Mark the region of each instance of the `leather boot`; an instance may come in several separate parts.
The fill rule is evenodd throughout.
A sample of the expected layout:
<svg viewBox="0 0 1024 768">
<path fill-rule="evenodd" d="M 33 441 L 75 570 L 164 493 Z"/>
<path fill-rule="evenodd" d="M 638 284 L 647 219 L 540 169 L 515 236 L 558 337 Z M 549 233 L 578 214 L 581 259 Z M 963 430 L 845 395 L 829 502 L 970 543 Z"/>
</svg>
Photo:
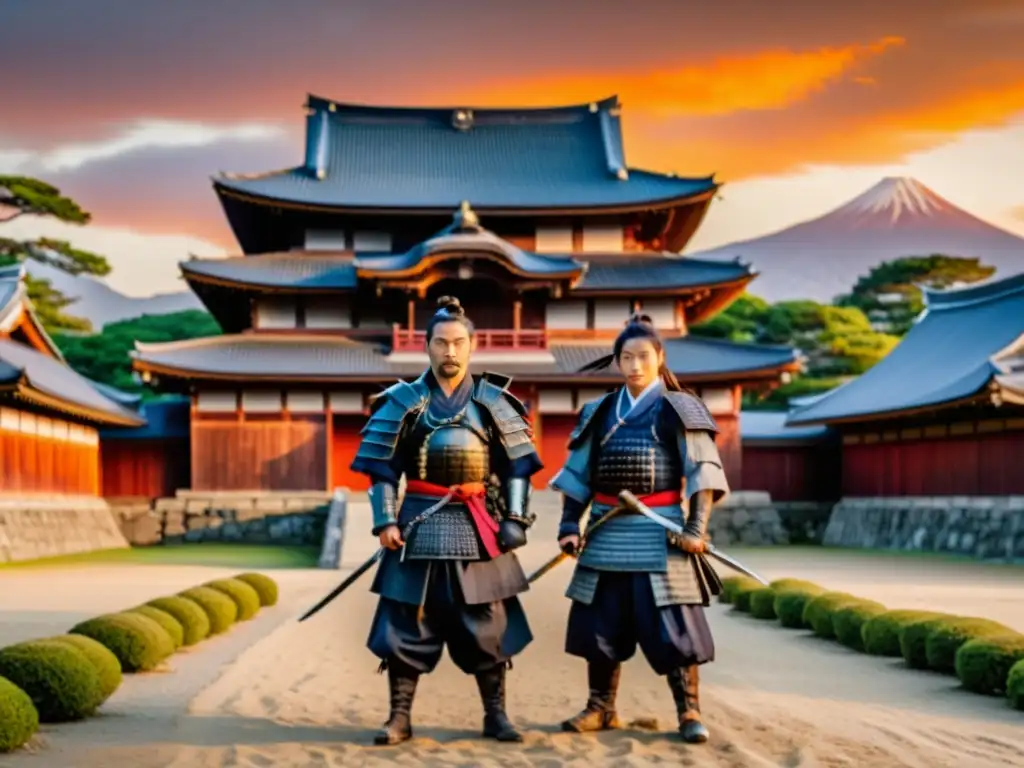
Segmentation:
<svg viewBox="0 0 1024 768">
<path fill-rule="evenodd" d="M 621 665 L 617 663 L 587 663 L 589 695 L 585 708 L 576 715 L 562 723 L 562 731 L 589 732 L 616 729 L 620 726 L 616 710 L 616 696 L 620 677 Z"/>
<path fill-rule="evenodd" d="M 507 716 L 505 709 L 505 698 L 506 667 L 503 663 L 485 672 L 477 673 L 476 678 L 484 710 L 483 730 L 482 735 L 487 738 L 491 738 L 504 742 L 521 742 L 523 738 L 513 725 Z"/>
<path fill-rule="evenodd" d="M 694 744 L 707 742 L 710 733 L 700 720 L 699 693 L 699 677 L 697 664 L 686 667 L 681 667 L 673 670 L 666 676 L 676 705 L 680 734 L 685 742 Z"/>
<path fill-rule="evenodd" d="M 387 666 L 390 697 L 390 710 L 389 719 L 375 736 L 374 743 L 378 745 L 394 745 L 410 739 L 413 735 L 411 723 L 411 708 L 420 673 L 392 659 Z"/>
</svg>

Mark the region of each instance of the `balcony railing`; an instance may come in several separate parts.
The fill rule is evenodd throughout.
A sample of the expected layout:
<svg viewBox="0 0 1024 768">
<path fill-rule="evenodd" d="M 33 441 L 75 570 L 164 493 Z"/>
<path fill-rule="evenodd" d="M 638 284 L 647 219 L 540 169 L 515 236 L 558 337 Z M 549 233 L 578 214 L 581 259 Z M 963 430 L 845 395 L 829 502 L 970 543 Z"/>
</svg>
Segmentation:
<svg viewBox="0 0 1024 768">
<path fill-rule="evenodd" d="M 477 351 L 544 351 L 548 349 L 547 333 L 543 330 L 476 329 Z M 392 352 L 424 352 L 426 341 L 426 330 L 404 329 L 396 325 L 393 328 Z"/>
</svg>

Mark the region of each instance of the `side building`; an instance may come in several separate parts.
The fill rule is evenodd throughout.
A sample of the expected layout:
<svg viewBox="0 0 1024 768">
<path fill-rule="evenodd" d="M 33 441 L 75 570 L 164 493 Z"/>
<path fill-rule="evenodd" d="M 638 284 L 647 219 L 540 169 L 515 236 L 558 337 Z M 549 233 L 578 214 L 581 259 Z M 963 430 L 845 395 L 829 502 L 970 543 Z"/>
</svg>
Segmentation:
<svg viewBox="0 0 1024 768">
<path fill-rule="evenodd" d="M 397 378 L 415 377 L 427 365 L 424 328 L 439 295 L 457 295 L 479 329 L 475 371 L 496 370 L 514 377 L 512 389 L 528 405 L 546 470 L 535 478 L 541 487 L 558 468 L 579 407 L 617 382 L 614 372 L 583 372 L 587 364 L 605 355 L 632 310 L 649 313 L 665 336 L 668 365 L 703 396 L 723 428 L 719 443 L 730 478 L 740 478 L 739 405 L 743 387 L 771 387 L 801 366 L 794 350 L 695 338 L 687 329 L 723 309 L 757 276 L 749 265 L 678 257 L 700 223 L 719 185 L 711 178 L 681 178 L 627 167 L 617 99 L 550 109 L 425 109 L 352 105 L 309 97 L 305 163 L 283 171 L 248 176 L 220 175 L 213 183 L 243 254 L 225 259 L 191 259 L 181 264 L 183 276 L 224 329 L 224 336 L 166 344 L 137 344 L 133 366 L 153 387 L 191 397 L 191 483 L 194 490 L 363 488 L 365 480 L 347 470 L 367 414 L 367 398 Z"/>
<path fill-rule="evenodd" d="M 786 420 L 789 426 L 828 425 L 842 437 L 841 502 L 833 513 L 831 543 L 954 551 L 991 557 L 1024 556 L 1024 475 L 1020 469 L 1024 448 L 1024 273 L 1006 278 L 946 291 L 924 290 L 925 311 L 898 346 L 867 373 L 806 405 L 793 409 Z"/>
<path fill-rule="evenodd" d="M 63 554 L 126 544 L 103 500 L 99 430 L 140 427 L 145 422 L 135 409 L 138 398 L 88 380 L 71 369 L 41 324 L 29 301 L 24 266 L 0 267 L 0 562 Z"/>
</svg>

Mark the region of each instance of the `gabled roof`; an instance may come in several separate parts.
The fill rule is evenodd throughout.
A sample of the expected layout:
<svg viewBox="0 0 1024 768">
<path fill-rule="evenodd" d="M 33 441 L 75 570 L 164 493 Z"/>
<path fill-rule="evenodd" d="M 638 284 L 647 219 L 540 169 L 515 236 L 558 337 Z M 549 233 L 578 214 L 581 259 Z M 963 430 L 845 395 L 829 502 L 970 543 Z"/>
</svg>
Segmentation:
<svg viewBox="0 0 1024 768">
<path fill-rule="evenodd" d="M 37 319 L 28 300 L 24 282 L 26 271 L 20 266 L 0 269 L 0 384 L 21 398 L 45 408 L 73 413 L 87 420 L 102 424 L 138 425 L 145 422 L 128 407 L 135 402 L 135 397 L 85 378 L 69 367 Z M 7 332 L 27 321 L 31 327 L 33 337 L 40 340 L 40 349 L 16 342 L 9 337 Z"/>
<path fill-rule="evenodd" d="M 862 375 L 791 412 L 787 424 L 806 424 L 879 419 L 997 396 L 1005 401 L 1024 402 L 1021 374 L 1024 365 L 1024 272 L 1004 279 L 988 281 L 965 288 L 943 291 L 924 289 L 925 311 L 899 344 L 882 360 Z"/>
<path fill-rule="evenodd" d="M 409 375 L 422 371 L 425 362 L 392 362 L 380 346 L 335 336 L 267 335 L 250 333 L 154 344 L 137 342 L 133 358 L 137 369 L 186 378 L 218 378 L 337 382 Z M 764 377 L 798 365 L 796 352 L 792 348 L 759 346 L 693 337 L 665 340 L 666 362 L 683 381 L 697 381 L 737 376 Z M 603 343 L 551 344 L 549 362 L 517 361 L 514 354 L 507 355 L 507 362 L 488 362 L 481 367 L 525 378 L 563 378 L 575 376 L 580 369 L 611 352 L 610 345 Z M 620 377 L 615 371 L 579 373 L 581 379 L 618 381 Z"/>
<path fill-rule="evenodd" d="M 749 411 L 745 410 L 740 413 L 740 431 L 741 439 L 744 444 L 788 443 L 807 443 L 816 442 L 829 434 L 830 428 L 826 425 L 792 426 L 787 425 L 787 411 Z"/>
<path fill-rule="evenodd" d="M 614 96 L 598 102 L 542 109 L 418 108 L 383 107 L 341 103 L 309 95 L 305 161 L 302 165 L 277 172 L 250 175 L 226 173 L 214 178 L 217 191 L 295 205 L 347 209 L 417 209 L 423 211 L 450 210 L 468 198 L 477 209 L 512 211 L 551 210 L 636 209 L 657 203 L 706 199 L 719 187 L 712 177 L 684 178 L 627 168 L 623 145 L 618 98 Z"/>
</svg>

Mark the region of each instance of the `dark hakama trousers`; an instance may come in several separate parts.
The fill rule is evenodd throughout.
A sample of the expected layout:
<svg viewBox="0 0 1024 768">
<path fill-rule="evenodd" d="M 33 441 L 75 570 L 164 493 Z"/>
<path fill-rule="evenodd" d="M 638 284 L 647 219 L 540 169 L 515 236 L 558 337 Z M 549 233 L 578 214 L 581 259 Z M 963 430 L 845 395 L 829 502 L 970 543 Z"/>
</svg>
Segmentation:
<svg viewBox="0 0 1024 768">
<path fill-rule="evenodd" d="M 506 662 L 521 651 L 532 641 L 533 637 L 520 601 L 516 596 L 488 603 L 467 604 L 462 593 L 459 576 L 454 569 L 464 567 L 460 561 L 432 561 L 428 576 L 423 607 L 381 596 L 369 633 L 368 648 L 382 660 L 396 659 L 420 673 L 429 673 L 436 667 L 446 646 L 453 662 L 466 674 L 484 672 Z"/>
<path fill-rule="evenodd" d="M 601 571 L 593 602 L 589 605 L 573 600 L 569 615 L 565 649 L 568 654 L 584 658 L 590 662 L 625 662 L 635 654 L 638 645 L 653 670 L 660 675 L 666 675 L 674 669 L 714 661 L 714 641 L 702 605 L 675 605 L 658 607 L 655 603 L 649 574 L 641 572 L 619 572 Z"/>
</svg>

